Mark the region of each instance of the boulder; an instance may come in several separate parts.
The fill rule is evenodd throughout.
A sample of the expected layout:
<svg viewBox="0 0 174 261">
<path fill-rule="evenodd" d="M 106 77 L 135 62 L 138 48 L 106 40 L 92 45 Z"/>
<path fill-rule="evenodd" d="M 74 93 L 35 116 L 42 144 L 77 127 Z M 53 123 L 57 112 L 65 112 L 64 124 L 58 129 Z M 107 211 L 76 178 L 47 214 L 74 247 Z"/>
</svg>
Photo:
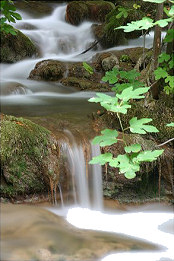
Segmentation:
<svg viewBox="0 0 174 261">
<path fill-rule="evenodd" d="M 115 8 L 114 4 L 110 2 L 106 1 L 73 1 L 69 3 L 68 3 L 66 11 L 66 21 L 74 25 L 78 25 L 83 22 L 83 21 L 88 20 L 96 22 L 103 22 L 105 21 L 105 17 L 109 12 Z"/>
<path fill-rule="evenodd" d="M 33 70 L 30 72 L 29 79 L 38 80 L 56 81 L 57 81 L 64 77 L 63 76 L 66 70 L 66 67 L 64 63 L 56 60 L 45 60 L 38 62 Z"/>
<path fill-rule="evenodd" d="M 46 129 L 24 118 L 17 118 L 13 116 L 8 116 L 1 114 L 1 151 L 0 155 L 1 159 L 1 196 L 9 198 L 14 198 L 21 195 L 33 194 L 38 192 L 43 193 L 48 191 L 50 185 L 58 182 L 59 176 L 59 149 L 57 141 L 51 133 Z"/>
<path fill-rule="evenodd" d="M 105 71 L 109 71 L 113 69 L 113 67 L 115 67 L 119 68 L 119 61 L 117 57 L 113 55 L 110 55 L 112 56 L 106 58 L 102 60 L 102 69 Z"/>
<path fill-rule="evenodd" d="M 21 60 L 27 58 L 38 55 L 37 54 L 37 49 L 33 43 L 28 37 L 18 30 L 16 29 L 17 34 L 15 35 L 9 34 L 11 33 L 7 34 L 5 32 L 1 32 L 1 41 L 0 45 L 1 49 L 1 59 L 0 61 L 4 63 L 13 63 Z"/>
<path fill-rule="evenodd" d="M 15 1 L 15 4 L 16 8 L 26 12 L 37 18 L 41 16 L 50 15 L 53 10 L 53 6 L 48 3 L 44 1 Z"/>
</svg>

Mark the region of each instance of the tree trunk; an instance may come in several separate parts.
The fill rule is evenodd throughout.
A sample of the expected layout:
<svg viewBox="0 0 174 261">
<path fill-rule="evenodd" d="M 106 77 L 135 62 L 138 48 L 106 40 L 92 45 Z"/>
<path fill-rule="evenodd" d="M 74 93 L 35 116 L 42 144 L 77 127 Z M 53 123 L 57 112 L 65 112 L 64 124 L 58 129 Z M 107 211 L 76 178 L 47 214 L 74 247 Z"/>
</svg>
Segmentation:
<svg viewBox="0 0 174 261">
<path fill-rule="evenodd" d="M 153 44 L 153 52 L 151 68 L 152 72 L 152 89 L 151 87 L 152 96 L 154 99 L 158 99 L 159 91 L 159 84 L 155 83 L 154 70 L 157 69 L 158 65 L 158 57 L 161 52 L 161 26 L 160 28 L 157 24 L 155 27 L 154 39 Z M 157 5 L 156 21 L 162 19 L 163 17 L 163 3 Z"/>
</svg>

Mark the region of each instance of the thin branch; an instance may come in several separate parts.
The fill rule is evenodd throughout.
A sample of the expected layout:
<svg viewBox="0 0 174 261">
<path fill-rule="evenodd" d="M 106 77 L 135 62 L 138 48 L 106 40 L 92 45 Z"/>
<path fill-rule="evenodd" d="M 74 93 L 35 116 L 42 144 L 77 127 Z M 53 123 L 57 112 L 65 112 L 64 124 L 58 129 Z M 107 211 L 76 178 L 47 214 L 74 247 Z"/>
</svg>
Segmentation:
<svg viewBox="0 0 174 261">
<path fill-rule="evenodd" d="M 164 145 L 174 140 L 174 138 L 172 138 L 167 141 L 161 144 L 157 145 L 159 147 Z"/>
</svg>

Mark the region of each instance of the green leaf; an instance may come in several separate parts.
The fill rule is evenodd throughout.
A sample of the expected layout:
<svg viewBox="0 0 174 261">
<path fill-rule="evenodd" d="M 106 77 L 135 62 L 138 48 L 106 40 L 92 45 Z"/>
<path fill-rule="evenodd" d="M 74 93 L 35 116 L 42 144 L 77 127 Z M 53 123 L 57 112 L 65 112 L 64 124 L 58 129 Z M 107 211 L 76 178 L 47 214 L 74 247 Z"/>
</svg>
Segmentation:
<svg viewBox="0 0 174 261">
<path fill-rule="evenodd" d="M 108 146 L 116 143 L 117 142 L 118 132 L 115 130 L 106 129 L 100 132 L 103 134 L 100 136 L 95 137 L 92 142 L 94 144 L 98 144 L 102 147 L 104 146 Z"/>
<path fill-rule="evenodd" d="M 111 153 L 104 153 L 106 154 L 102 154 L 98 156 L 93 158 L 89 163 L 90 164 L 98 164 L 103 165 L 113 159 L 111 158 L 113 157 Z"/>
<path fill-rule="evenodd" d="M 116 95 L 119 99 L 124 101 L 125 102 L 126 102 L 131 99 L 141 99 L 145 97 L 146 96 L 142 96 L 140 95 L 146 93 L 149 89 L 149 87 L 139 88 L 138 88 L 134 90 L 133 91 L 133 87 L 129 87 L 129 88 L 124 89 L 121 94 L 118 94 Z"/>
<path fill-rule="evenodd" d="M 164 39 L 164 42 L 172 42 L 174 37 L 174 29 L 169 29 L 167 32 L 167 33 Z"/>
<path fill-rule="evenodd" d="M 127 18 L 128 14 L 128 9 L 127 9 L 123 7 L 119 7 L 118 10 L 119 12 L 117 16 L 115 17 L 118 19 L 122 17 L 123 16 L 125 18 Z"/>
<path fill-rule="evenodd" d="M 15 12 L 11 13 L 11 14 L 14 18 L 18 20 L 22 20 L 22 18 L 20 14 Z"/>
<path fill-rule="evenodd" d="M 97 94 L 95 95 L 99 97 L 93 97 L 88 100 L 90 102 L 96 102 L 94 103 L 102 102 L 109 103 L 113 103 L 113 100 L 114 98 L 108 95 L 101 93 L 96 93 Z"/>
<path fill-rule="evenodd" d="M 173 19 L 172 18 L 169 18 L 165 19 L 159 20 L 154 23 L 154 25 L 159 25 L 160 27 L 164 27 L 168 25 L 168 23 L 173 21 Z"/>
<path fill-rule="evenodd" d="M 114 158 L 109 161 L 109 165 L 112 167 L 118 167 L 120 172 L 120 173 L 124 174 L 127 178 L 133 178 L 137 175 L 134 173 L 140 170 L 140 167 L 138 163 L 136 163 L 132 162 L 131 158 L 126 154 L 122 155 L 118 155 L 118 157 L 116 158 Z"/>
<path fill-rule="evenodd" d="M 168 83 L 170 87 L 174 88 L 174 76 L 172 76 L 168 75 L 165 80 L 165 83 Z"/>
<path fill-rule="evenodd" d="M 92 67 L 85 62 L 83 62 L 83 66 L 86 71 L 91 74 L 95 73 L 94 72 Z"/>
<path fill-rule="evenodd" d="M 157 159 L 158 156 L 159 158 L 160 154 L 161 156 L 164 150 L 156 150 L 154 151 L 144 151 L 139 153 L 137 157 L 133 159 L 135 163 L 136 162 L 151 162 Z"/>
<path fill-rule="evenodd" d="M 139 144 L 133 144 L 129 146 L 126 146 L 124 149 L 126 153 L 137 152 L 139 152 L 141 149 L 141 145 Z"/>
<path fill-rule="evenodd" d="M 132 22 L 127 24 L 126 26 L 121 26 L 114 29 L 124 29 L 124 32 L 131 32 L 137 30 L 148 30 L 148 29 L 153 27 L 154 25 L 153 20 L 151 18 L 145 17 L 141 20 L 137 21 L 132 21 Z"/>
<path fill-rule="evenodd" d="M 168 64 L 169 64 L 169 67 L 170 69 L 174 68 L 174 54 L 173 56 L 172 54 L 171 59 Z"/>
<path fill-rule="evenodd" d="M 158 58 L 159 63 L 168 62 L 170 60 L 171 56 L 170 55 L 165 53 L 161 53 Z"/>
<path fill-rule="evenodd" d="M 172 122 L 166 125 L 168 127 L 174 127 L 174 122 Z"/>
<path fill-rule="evenodd" d="M 151 125 L 145 125 L 145 124 L 150 122 L 153 120 L 149 118 L 143 118 L 138 120 L 137 117 L 135 117 L 133 118 L 129 121 L 130 125 L 130 130 L 132 133 L 145 134 L 148 132 L 159 132 L 156 127 L 155 127 Z"/>
<path fill-rule="evenodd" d="M 113 84 L 117 82 L 118 80 L 117 74 L 118 76 L 119 70 L 117 68 L 113 68 L 111 71 L 107 71 L 105 74 L 105 75 L 102 79 L 102 81 L 107 82 L 107 81 L 111 84 Z"/>
<path fill-rule="evenodd" d="M 166 78 L 168 75 L 167 71 L 164 69 L 160 67 L 159 67 L 154 71 L 155 77 L 155 79 L 158 80 L 162 78 Z"/>
<path fill-rule="evenodd" d="M 174 16 L 174 5 L 172 5 L 170 10 L 169 13 L 170 16 Z"/>
<path fill-rule="evenodd" d="M 121 78 L 129 80 L 131 82 L 135 80 L 139 75 L 140 77 L 140 73 L 138 72 L 134 69 L 133 70 L 127 71 L 120 71 L 120 73 L 119 73 Z"/>
</svg>

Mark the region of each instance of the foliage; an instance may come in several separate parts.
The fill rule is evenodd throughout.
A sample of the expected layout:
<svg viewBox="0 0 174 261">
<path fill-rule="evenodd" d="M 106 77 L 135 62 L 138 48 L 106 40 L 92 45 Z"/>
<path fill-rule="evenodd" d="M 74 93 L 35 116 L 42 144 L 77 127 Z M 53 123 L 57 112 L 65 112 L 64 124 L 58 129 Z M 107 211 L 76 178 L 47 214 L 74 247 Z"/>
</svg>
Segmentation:
<svg viewBox="0 0 174 261">
<path fill-rule="evenodd" d="M 171 55 L 164 53 L 162 53 L 159 57 L 158 61 L 160 65 L 154 72 L 156 81 L 163 78 L 166 84 L 164 87 L 164 92 L 165 90 L 166 94 L 174 93 L 174 76 L 170 76 L 170 72 L 174 67 L 174 56 L 172 53 Z M 161 27 L 165 27 L 174 20 L 174 5 L 172 5 L 169 11 L 166 7 L 164 7 L 164 11 L 167 15 L 169 18 L 166 19 L 162 19 L 155 22 L 150 18 L 148 17 L 143 17 L 142 20 L 136 21 L 132 21 L 126 25 L 115 28 L 116 29 L 124 29 L 124 32 L 131 32 L 137 30 L 147 30 L 157 25 Z M 164 40 L 165 43 L 173 42 L 174 38 L 174 29 L 169 29 L 166 36 Z M 157 3 L 162 3 L 166 1 L 164 0 L 144 0 L 142 1 Z M 169 0 L 171 1 L 168 2 L 174 3 L 174 1 Z"/>
<path fill-rule="evenodd" d="M 140 164 L 143 162 L 150 162 L 157 159 L 163 152 L 163 150 L 143 151 L 140 144 L 135 144 L 127 145 L 124 135 L 125 131 L 128 130 L 132 133 L 145 134 L 149 132 L 158 132 L 157 128 L 152 125 L 146 124 L 152 121 L 152 118 L 147 118 L 137 119 L 137 117 L 133 117 L 129 122 L 129 126 L 124 129 L 121 119 L 121 114 L 126 114 L 130 107 L 131 109 L 130 100 L 135 99 L 140 99 L 144 98 L 144 94 L 149 90 L 149 87 L 142 86 L 144 87 L 135 88 L 132 86 L 132 82 L 138 74 L 134 73 L 134 78 L 132 73 L 122 71 L 120 72 L 115 67 L 111 72 L 107 72 L 103 80 L 108 81 L 113 84 L 118 81 L 118 77 L 114 74 L 116 73 L 126 78 L 128 82 L 125 89 L 125 83 L 119 84 L 124 86 L 123 90 L 119 93 L 116 92 L 113 97 L 105 94 L 99 93 L 96 94 L 97 97 L 92 97 L 89 101 L 99 103 L 108 111 L 116 113 L 120 123 L 120 125 L 123 135 L 122 139 L 118 139 L 118 132 L 115 130 L 106 129 L 101 132 L 102 135 L 95 137 L 92 143 L 95 144 L 99 144 L 101 147 L 113 145 L 119 141 L 123 142 L 125 146 L 124 147 L 126 154 L 119 155 L 115 158 L 111 153 L 106 153 L 96 157 L 91 160 L 89 164 L 99 164 L 103 165 L 107 163 L 112 167 L 115 167 L 119 169 L 120 174 L 124 174 L 125 178 L 131 179 L 135 177 L 137 172 L 140 170 Z"/>
<path fill-rule="evenodd" d="M 1 31 L 6 32 L 4 33 L 9 33 L 13 35 L 15 35 L 17 34 L 15 30 L 12 25 L 8 24 L 11 23 L 9 22 L 16 23 L 16 20 L 21 20 L 22 18 L 20 14 L 16 12 L 16 8 L 11 0 L 7 0 L 5 1 L 1 1 L 1 12 L 3 16 L 0 19 L 0 25 Z"/>
<path fill-rule="evenodd" d="M 92 67 L 85 62 L 83 62 L 83 66 L 86 71 L 91 74 L 95 73 L 94 72 Z"/>
</svg>

